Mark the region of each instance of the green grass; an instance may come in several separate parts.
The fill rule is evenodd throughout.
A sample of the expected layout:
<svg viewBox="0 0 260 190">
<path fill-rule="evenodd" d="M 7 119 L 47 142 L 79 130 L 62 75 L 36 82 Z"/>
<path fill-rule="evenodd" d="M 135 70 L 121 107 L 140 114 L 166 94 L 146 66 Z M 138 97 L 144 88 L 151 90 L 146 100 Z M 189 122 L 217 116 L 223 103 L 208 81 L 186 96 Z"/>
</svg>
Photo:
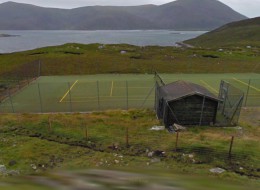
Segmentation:
<svg viewBox="0 0 260 190">
<path fill-rule="evenodd" d="M 123 44 L 113 45 L 106 45 L 101 49 L 99 48 L 100 44 L 91 44 L 87 45 L 79 44 L 65 44 L 63 45 L 43 48 L 22 52 L 7 54 L 1 54 L 0 65 L 1 69 L 0 76 L 12 78 L 24 77 L 30 74 L 38 75 L 38 62 L 34 60 L 41 60 L 41 76 L 65 75 L 121 73 L 151 73 L 156 70 L 161 73 L 241 73 L 260 72 L 260 68 L 258 64 L 260 60 L 259 55 L 259 48 L 248 49 L 244 48 L 230 47 L 221 52 L 217 49 L 203 49 L 199 48 L 187 49 L 172 47 L 165 47 L 153 46 L 141 47 Z M 68 51 L 78 52 L 80 54 L 67 54 Z M 120 54 L 121 50 L 127 51 L 127 54 Z M 206 56 L 211 55 L 217 56 L 217 58 L 211 58 Z M 32 61 L 33 63 L 28 65 Z"/>
<path fill-rule="evenodd" d="M 260 19 L 259 17 L 257 18 L 249 19 L 231 23 L 225 25 L 217 29 L 202 35 L 194 39 L 191 39 L 184 42 L 198 47 L 211 48 L 220 48 L 239 47 L 243 49 L 247 46 L 251 46 L 253 49 L 251 50 L 252 54 L 259 55 L 259 53 L 258 49 L 260 46 L 260 25 L 259 23 Z"/>
<path fill-rule="evenodd" d="M 132 110 L 128 111 L 110 111 L 87 114 L 23 114 L 19 115 L 7 114 L 2 114 L 0 118 L 0 146 L 1 150 L 0 163 L 5 165 L 8 170 L 18 170 L 22 176 L 30 174 L 32 175 L 55 171 L 58 169 L 64 171 L 68 170 L 96 168 L 112 170 L 117 169 L 127 171 L 134 171 L 140 173 L 146 173 L 168 177 L 174 175 L 183 175 L 185 180 L 189 176 L 199 176 L 214 181 L 228 180 L 237 183 L 251 184 L 253 189 L 257 183 L 259 176 L 259 137 L 260 133 L 258 125 L 242 125 L 242 132 L 235 128 L 217 128 L 207 127 L 191 128 L 179 134 L 178 151 L 175 151 L 175 144 L 176 134 L 170 134 L 166 131 L 154 131 L 148 130 L 155 125 L 160 125 L 153 112 L 149 110 Z M 195 180 L 188 178 L 189 183 L 179 183 L 184 187 L 188 189 L 196 189 L 195 184 L 202 186 L 206 189 L 210 187 L 213 189 L 221 188 L 232 188 L 225 182 L 221 185 L 206 183 L 199 179 Z M 147 151 L 162 150 L 166 152 L 166 156 L 161 158 L 161 162 L 153 163 L 151 159 L 147 157 Z M 228 170 L 223 174 L 210 174 L 209 169 L 214 167 L 220 167 Z M 231 135 L 235 135 L 231 161 L 228 158 L 228 154 Z M 128 148 L 126 145 L 126 128 L 128 128 L 129 143 Z M 15 165 L 8 165 L 11 160 L 17 161 Z M 116 145 L 118 149 L 111 149 L 112 145 Z M 55 176 L 55 173 L 48 176 L 51 178 Z M 188 154 L 192 154 L 193 158 L 189 158 Z M 36 170 L 32 168 L 32 164 L 36 166 Z M 242 115 L 245 115 L 246 110 L 243 110 Z M 194 187 L 189 186 L 194 183 Z"/>
</svg>

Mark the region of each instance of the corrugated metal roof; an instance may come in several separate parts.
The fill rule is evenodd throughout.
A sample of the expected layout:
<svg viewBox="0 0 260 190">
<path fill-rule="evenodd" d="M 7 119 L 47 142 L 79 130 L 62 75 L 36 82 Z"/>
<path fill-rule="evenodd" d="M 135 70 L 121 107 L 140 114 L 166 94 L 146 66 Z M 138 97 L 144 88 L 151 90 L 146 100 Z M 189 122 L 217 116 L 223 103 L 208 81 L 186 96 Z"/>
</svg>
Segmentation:
<svg viewBox="0 0 260 190">
<path fill-rule="evenodd" d="M 165 99 L 169 101 L 178 99 L 184 97 L 196 94 L 203 96 L 219 101 L 219 99 L 207 89 L 205 87 L 201 86 L 200 85 L 185 81 L 177 81 L 172 83 L 171 83 L 164 86 L 160 87 L 163 92 L 164 96 Z"/>
</svg>

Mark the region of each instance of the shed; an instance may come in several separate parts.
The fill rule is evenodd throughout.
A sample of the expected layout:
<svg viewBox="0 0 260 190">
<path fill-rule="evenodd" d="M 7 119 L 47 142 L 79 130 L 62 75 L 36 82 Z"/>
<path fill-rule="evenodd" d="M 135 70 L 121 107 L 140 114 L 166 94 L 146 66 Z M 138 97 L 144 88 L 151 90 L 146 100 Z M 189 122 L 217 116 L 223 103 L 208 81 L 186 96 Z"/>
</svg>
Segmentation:
<svg viewBox="0 0 260 190">
<path fill-rule="evenodd" d="M 156 97 L 155 106 L 158 119 L 162 119 L 167 128 L 175 123 L 182 125 L 188 126 L 195 125 L 204 126 L 216 123 L 216 118 L 219 100 L 217 97 L 204 87 L 190 82 L 184 81 L 177 81 L 172 83 L 161 86 L 156 88 Z"/>
</svg>

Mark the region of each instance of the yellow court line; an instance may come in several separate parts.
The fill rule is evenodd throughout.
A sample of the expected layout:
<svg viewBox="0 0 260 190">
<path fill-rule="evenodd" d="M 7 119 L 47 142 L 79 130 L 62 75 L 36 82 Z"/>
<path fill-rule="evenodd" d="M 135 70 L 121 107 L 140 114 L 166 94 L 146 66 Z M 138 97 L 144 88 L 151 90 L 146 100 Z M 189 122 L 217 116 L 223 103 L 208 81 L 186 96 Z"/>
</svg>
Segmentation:
<svg viewBox="0 0 260 190">
<path fill-rule="evenodd" d="M 216 93 L 218 93 L 218 91 L 214 88 L 209 85 L 209 84 L 202 80 L 200 80 L 202 83 L 212 90 Z"/>
<path fill-rule="evenodd" d="M 64 99 L 72 89 L 76 84 L 78 81 L 77 79 L 70 88 L 60 100 L 59 102 L 62 102 Z"/>
<path fill-rule="evenodd" d="M 112 81 L 111 86 L 110 96 L 111 98 L 113 94 L 114 82 L 114 81 Z"/>
<path fill-rule="evenodd" d="M 242 81 L 235 78 L 232 79 L 243 84 L 247 86 L 248 86 L 248 84 Z M 260 92 L 260 89 L 257 88 L 251 85 L 250 84 L 250 88 L 251 88 L 259 92 Z"/>
</svg>

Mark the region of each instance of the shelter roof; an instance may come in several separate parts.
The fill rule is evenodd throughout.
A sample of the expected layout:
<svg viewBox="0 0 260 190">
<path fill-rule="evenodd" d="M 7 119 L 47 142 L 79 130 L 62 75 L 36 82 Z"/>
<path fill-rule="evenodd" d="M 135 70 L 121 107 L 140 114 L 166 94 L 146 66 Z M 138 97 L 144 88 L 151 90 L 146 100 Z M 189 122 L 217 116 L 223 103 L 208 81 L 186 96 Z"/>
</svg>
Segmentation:
<svg viewBox="0 0 260 190">
<path fill-rule="evenodd" d="M 207 97 L 214 100 L 219 101 L 219 99 L 207 89 L 205 87 L 189 82 L 180 80 L 169 84 L 163 85 L 165 86 L 160 87 L 163 92 L 165 99 L 169 101 L 179 99 L 188 96 L 197 94 L 198 95 Z"/>
</svg>

